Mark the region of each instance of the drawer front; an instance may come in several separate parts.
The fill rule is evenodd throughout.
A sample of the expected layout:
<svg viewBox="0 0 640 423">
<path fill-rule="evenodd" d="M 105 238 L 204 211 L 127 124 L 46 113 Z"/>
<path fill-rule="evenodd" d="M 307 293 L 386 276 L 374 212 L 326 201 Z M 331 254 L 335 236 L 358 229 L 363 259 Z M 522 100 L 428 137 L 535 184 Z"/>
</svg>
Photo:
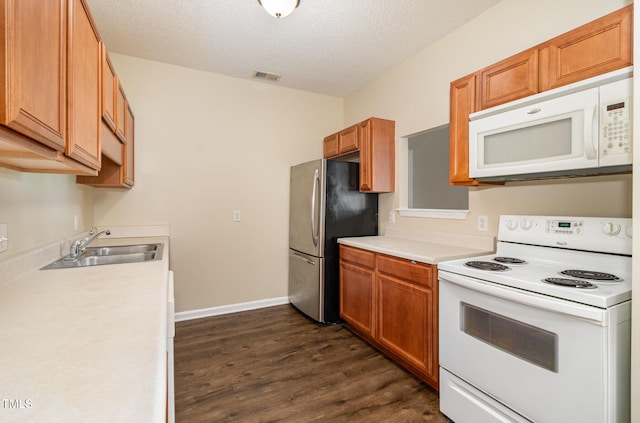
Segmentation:
<svg viewBox="0 0 640 423">
<path fill-rule="evenodd" d="M 380 273 L 385 273 L 398 278 L 428 287 L 432 287 L 432 266 L 428 264 L 379 254 L 377 260 L 377 268 Z"/>
<path fill-rule="evenodd" d="M 368 251 L 364 250 L 343 245 L 340 245 L 340 259 L 346 261 L 365 267 L 373 269 L 375 266 L 375 253 Z"/>
</svg>

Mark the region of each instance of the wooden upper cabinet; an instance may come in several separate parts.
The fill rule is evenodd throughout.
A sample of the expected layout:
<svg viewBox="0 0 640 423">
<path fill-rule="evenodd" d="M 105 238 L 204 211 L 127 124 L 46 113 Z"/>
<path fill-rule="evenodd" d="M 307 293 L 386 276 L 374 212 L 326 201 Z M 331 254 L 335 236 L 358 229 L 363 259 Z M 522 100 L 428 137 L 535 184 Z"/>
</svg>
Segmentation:
<svg viewBox="0 0 640 423">
<path fill-rule="evenodd" d="M 628 66 L 633 65 L 633 5 L 628 6 L 552 39 L 541 48 L 541 90 L 546 90 L 572 83 Z"/>
<path fill-rule="evenodd" d="M 477 185 L 476 181 L 470 178 L 468 174 L 469 114 L 505 103 L 632 65 L 633 35 L 633 4 L 621 9 L 495 64 L 452 82 L 450 88 L 450 185 Z"/>
<path fill-rule="evenodd" d="M 358 125 L 358 134 L 360 142 L 360 191 L 367 192 L 393 192 L 395 189 L 395 122 L 393 121 L 376 118 L 372 118 L 363 122 Z"/>
<path fill-rule="evenodd" d="M 473 74 L 452 82 L 450 86 L 450 129 L 449 176 L 451 185 L 477 185 L 477 182 L 469 177 L 469 114 L 477 111 L 476 89 L 478 76 Z"/>
<path fill-rule="evenodd" d="M 124 133 L 126 142 L 123 143 L 106 124 L 102 121 L 103 153 L 103 157 L 101 169 L 96 176 L 80 176 L 76 177 L 77 183 L 97 187 L 122 188 L 131 188 L 134 184 L 134 157 L 135 119 L 128 101 L 125 101 L 124 107 L 125 113 Z M 107 145 L 111 146 L 109 152 L 103 148 Z"/>
<path fill-rule="evenodd" d="M 127 187 L 132 187 L 134 184 L 134 140 L 135 136 L 134 131 L 135 124 L 134 116 L 128 101 L 126 103 L 125 126 L 125 134 L 126 140 L 125 147 L 123 183 Z"/>
<path fill-rule="evenodd" d="M 480 80 L 480 109 L 484 109 L 532 95 L 538 93 L 538 50 L 534 48 L 521 53 L 482 70 L 479 74 Z"/>
<path fill-rule="evenodd" d="M 395 188 L 395 121 L 377 118 L 370 118 L 358 124 L 353 125 L 337 133 L 325 137 L 323 143 L 323 154 L 325 158 L 336 158 L 346 155 L 350 157 L 357 152 L 360 164 L 360 192 L 393 192 Z"/>
<path fill-rule="evenodd" d="M 65 152 L 66 124 L 66 44 L 67 12 L 64 1 L 22 0 L 5 0 L 0 3 L 3 27 L 0 35 L 3 48 L 0 55 L 1 88 L 0 115 L 0 123 L 57 151 Z"/>
<path fill-rule="evenodd" d="M 118 138 L 124 142 L 126 138 L 125 130 L 126 126 L 126 96 L 122 85 L 117 78 L 116 103 L 116 125 L 115 132 Z"/>
<path fill-rule="evenodd" d="M 101 46 L 100 37 L 91 15 L 89 8 L 84 0 L 70 0 L 69 6 L 68 51 L 67 89 L 68 95 L 67 154 L 76 160 L 96 169 L 100 168 L 101 157 L 100 138 L 101 94 Z"/>
<path fill-rule="evenodd" d="M 339 133 L 339 154 L 342 154 L 354 151 L 357 151 L 359 146 L 358 129 L 357 124 L 344 130 Z"/>
<path fill-rule="evenodd" d="M 337 133 L 325 137 L 323 144 L 323 156 L 326 158 L 330 158 L 352 152 L 357 151 L 359 147 L 358 131 L 358 127 L 356 124 Z"/>
<path fill-rule="evenodd" d="M 323 145 L 323 158 L 330 158 L 339 155 L 339 133 L 335 133 L 324 138 Z"/>
<path fill-rule="evenodd" d="M 101 109 L 102 113 L 102 119 L 112 131 L 116 130 L 116 95 L 118 88 L 115 71 L 109 57 L 104 43 L 103 42 L 101 47 L 102 51 L 102 105 Z"/>
<path fill-rule="evenodd" d="M 102 159 L 101 168 L 96 176 L 80 176 L 76 178 L 77 183 L 97 187 L 122 188 L 131 188 L 134 184 L 134 138 L 135 120 L 133 112 L 125 94 L 122 84 L 116 75 L 103 43 L 102 48 L 102 117 L 100 125 Z"/>
</svg>

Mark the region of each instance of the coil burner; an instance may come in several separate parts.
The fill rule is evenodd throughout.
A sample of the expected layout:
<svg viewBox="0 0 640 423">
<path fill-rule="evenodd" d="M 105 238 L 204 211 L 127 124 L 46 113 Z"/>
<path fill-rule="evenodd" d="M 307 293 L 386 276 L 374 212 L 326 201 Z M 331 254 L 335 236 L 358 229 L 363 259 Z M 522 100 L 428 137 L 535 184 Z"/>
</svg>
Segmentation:
<svg viewBox="0 0 640 423">
<path fill-rule="evenodd" d="M 614 282 L 621 281 L 622 279 L 612 274 L 608 273 L 594 271 L 580 270 L 565 270 L 560 272 L 560 274 L 572 277 L 597 281 Z"/>
<path fill-rule="evenodd" d="M 517 258 L 511 257 L 497 256 L 499 257 L 494 257 L 493 260 L 497 262 L 509 264 L 524 264 L 528 263 L 525 260 Z"/>
<path fill-rule="evenodd" d="M 473 268 L 482 270 L 493 271 L 503 271 L 510 270 L 510 268 L 501 264 L 485 261 L 469 261 L 464 263 L 464 265 Z"/>
<path fill-rule="evenodd" d="M 589 282 L 575 279 L 561 278 L 547 278 L 542 280 L 544 282 L 555 285 L 573 288 L 590 289 L 598 288 L 597 286 Z"/>
</svg>

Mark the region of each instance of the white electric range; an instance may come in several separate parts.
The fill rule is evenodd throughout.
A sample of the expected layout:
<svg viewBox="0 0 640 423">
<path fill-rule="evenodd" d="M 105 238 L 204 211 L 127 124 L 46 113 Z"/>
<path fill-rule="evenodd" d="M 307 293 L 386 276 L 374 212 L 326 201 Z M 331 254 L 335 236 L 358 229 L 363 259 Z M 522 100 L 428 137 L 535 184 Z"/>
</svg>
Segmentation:
<svg viewBox="0 0 640 423">
<path fill-rule="evenodd" d="M 440 385 L 441 411 L 456 423 L 513 422 L 629 422 L 630 411 L 631 219 L 609 218 L 504 215 L 500 217 L 496 254 L 439 263 Z"/>
</svg>

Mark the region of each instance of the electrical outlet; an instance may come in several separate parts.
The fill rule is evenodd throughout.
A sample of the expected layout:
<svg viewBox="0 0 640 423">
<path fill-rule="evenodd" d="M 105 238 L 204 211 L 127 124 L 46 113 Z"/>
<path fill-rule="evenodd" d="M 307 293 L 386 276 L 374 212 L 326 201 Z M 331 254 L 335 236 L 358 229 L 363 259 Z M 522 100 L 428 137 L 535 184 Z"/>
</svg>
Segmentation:
<svg viewBox="0 0 640 423">
<path fill-rule="evenodd" d="M 484 232 L 488 231 L 488 216 L 478 216 L 477 225 L 477 230 L 480 231 Z"/>
<path fill-rule="evenodd" d="M 240 222 L 241 218 L 241 214 L 240 210 L 234 210 L 233 213 L 233 221 L 236 222 Z"/>
<path fill-rule="evenodd" d="M 389 223 L 394 224 L 395 224 L 395 213 L 396 212 L 392 211 L 390 212 L 389 213 Z"/>
<path fill-rule="evenodd" d="M 8 250 L 8 224 L 0 224 L 0 252 L 3 252 Z"/>
</svg>

